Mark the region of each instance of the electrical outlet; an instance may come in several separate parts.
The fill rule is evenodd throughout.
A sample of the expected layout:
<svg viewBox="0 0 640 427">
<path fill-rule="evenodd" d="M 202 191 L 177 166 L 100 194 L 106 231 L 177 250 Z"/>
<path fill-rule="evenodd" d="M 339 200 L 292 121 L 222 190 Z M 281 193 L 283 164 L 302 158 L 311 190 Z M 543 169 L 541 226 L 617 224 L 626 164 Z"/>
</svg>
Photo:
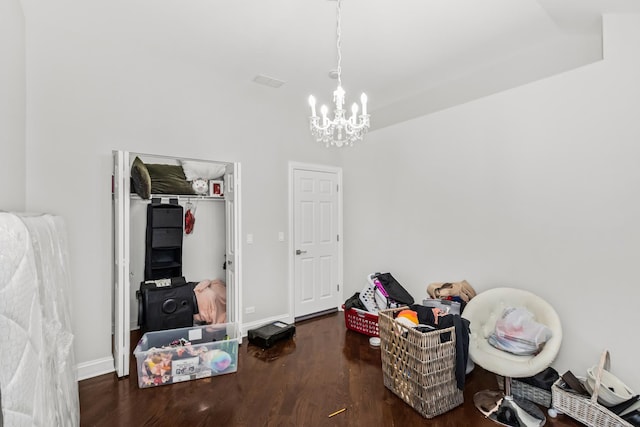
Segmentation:
<svg viewBox="0 0 640 427">
<path fill-rule="evenodd" d="M 250 314 L 255 312 L 255 308 L 254 306 L 250 306 L 245 308 L 245 312 L 246 314 Z"/>
<path fill-rule="evenodd" d="M 284 232 L 279 232 L 278 235 L 278 239 L 281 243 L 282 242 L 285 240 Z"/>
</svg>

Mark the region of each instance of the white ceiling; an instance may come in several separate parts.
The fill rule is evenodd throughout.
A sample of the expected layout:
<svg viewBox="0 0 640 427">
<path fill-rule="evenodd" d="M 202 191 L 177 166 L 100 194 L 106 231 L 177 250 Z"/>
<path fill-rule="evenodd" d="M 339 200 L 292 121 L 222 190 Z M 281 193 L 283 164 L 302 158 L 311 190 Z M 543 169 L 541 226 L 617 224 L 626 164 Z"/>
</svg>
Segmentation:
<svg viewBox="0 0 640 427">
<path fill-rule="evenodd" d="M 362 90 L 368 94 L 373 129 L 382 127 L 558 73 L 601 58 L 601 14 L 606 13 L 640 13 L 640 0 L 342 0 L 342 81 L 347 94 L 347 105 L 358 99 Z M 212 79 L 224 79 L 231 84 L 257 85 L 252 81 L 259 73 L 286 82 L 279 89 L 263 86 L 258 90 L 275 91 L 273 95 L 308 114 L 306 100 L 312 92 L 321 103 L 329 103 L 337 81 L 329 79 L 328 72 L 336 67 L 336 0 L 122 0 L 96 1 L 60 0 L 54 1 L 24 0 L 28 24 L 30 13 L 65 13 L 72 4 L 77 20 L 87 19 L 87 29 L 100 19 L 119 21 L 108 23 L 114 31 L 129 32 L 148 48 L 166 54 L 168 49 L 181 61 L 191 61 L 211 69 Z"/>
<path fill-rule="evenodd" d="M 609 12 L 640 12 L 640 1 L 635 0 L 353 0 L 342 0 L 342 77 L 348 104 L 358 100 L 360 92 L 365 91 L 369 97 L 373 128 L 385 126 L 548 76 L 601 58 L 601 14 Z M 216 16 L 199 13 L 200 2 L 191 3 L 192 10 L 184 10 L 186 20 L 197 19 L 193 27 L 212 49 L 232 67 L 226 67 L 227 78 L 251 80 L 258 73 L 286 81 L 278 91 L 302 108 L 309 94 L 313 93 L 320 103 L 330 103 L 336 81 L 328 79 L 328 72 L 336 67 L 335 27 L 337 2 L 328 0 L 235 0 L 216 5 Z"/>
</svg>

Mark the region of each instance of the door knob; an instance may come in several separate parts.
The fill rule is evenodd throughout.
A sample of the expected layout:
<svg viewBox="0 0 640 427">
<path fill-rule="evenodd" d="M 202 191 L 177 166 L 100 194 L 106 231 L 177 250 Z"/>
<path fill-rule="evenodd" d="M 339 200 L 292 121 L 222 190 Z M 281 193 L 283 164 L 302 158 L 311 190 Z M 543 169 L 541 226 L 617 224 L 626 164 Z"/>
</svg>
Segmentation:
<svg viewBox="0 0 640 427">
<path fill-rule="evenodd" d="M 300 255 L 308 252 L 305 249 L 305 251 L 298 249 L 296 251 L 296 255 Z"/>
</svg>

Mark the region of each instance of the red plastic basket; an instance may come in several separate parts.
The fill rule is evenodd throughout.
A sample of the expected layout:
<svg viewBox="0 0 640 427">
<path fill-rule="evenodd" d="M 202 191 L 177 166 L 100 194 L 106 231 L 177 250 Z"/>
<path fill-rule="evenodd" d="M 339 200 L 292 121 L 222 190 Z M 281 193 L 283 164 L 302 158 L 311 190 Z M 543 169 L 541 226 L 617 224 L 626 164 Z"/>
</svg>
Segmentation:
<svg viewBox="0 0 640 427">
<path fill-rule="evenodd" d="M 345 315 L 345 324 L 347 329 L 351 330 L 370 336 L 379 337 L 378 319 L 378 315 L 373 314 L 362 310 L 352 308 L 344 311 Z M 344 310 L 344 305 L 342 307 Z"/>
</svg>

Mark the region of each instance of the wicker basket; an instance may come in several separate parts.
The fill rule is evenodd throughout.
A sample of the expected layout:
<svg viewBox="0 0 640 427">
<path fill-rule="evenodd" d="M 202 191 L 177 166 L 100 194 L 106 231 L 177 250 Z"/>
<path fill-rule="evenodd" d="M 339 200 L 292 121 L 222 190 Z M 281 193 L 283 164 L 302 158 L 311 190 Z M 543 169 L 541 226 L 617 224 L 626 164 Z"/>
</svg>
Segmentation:
<svg viewBox="0 0 640 427">
<path fill-rule="evenodd" d="M 424 333 L 401 326 L 394 319 L 394 314 L 407 307 L 379 311 L 379 326 L 381 342 L 381 354 L 384 385 L 395 394 L 426 418 L 432 418 L 463 404 L 463 392 L 457 388 L 455 373 L 456 365 L 456 339 L 454 327 Z M 449 341 L 441 342 L 441 335 L 446 335 Z"/>
<path fill-rule="evenodd" d="M 602 372 L 603 369 L 609 370 L 610 360 L 609 352 L 605 350 L 602 355 L 599 365 L 592 397 L 588 397 L 567 391 L 560 386 L 563 382 L 562 378 L 558 379 L 552 386 L 552 400 L 553 408 L 590 427 L 633 427 L 632 425 L 613 413 L 597 402 Z"/>
<path fill-rule="evenodd" d="M 551 391 L 545 390 L 517 380 L 512 378 L 511 383 L 511 391 L 513 396 L 530 401 L 534 403 L 548 408 L 551 406 L 552 398 Z M 504 391 L 504 377 L 496 375 L 500 391 Z"/>
<path fill-rule="evenodd" d="M 346 328 L 369 336 L 375 337 L 379 337 L 378 315 L 354 308 L 348 309 L 343 305 L 345 320 L 345 324 Z"/>
</svg>

